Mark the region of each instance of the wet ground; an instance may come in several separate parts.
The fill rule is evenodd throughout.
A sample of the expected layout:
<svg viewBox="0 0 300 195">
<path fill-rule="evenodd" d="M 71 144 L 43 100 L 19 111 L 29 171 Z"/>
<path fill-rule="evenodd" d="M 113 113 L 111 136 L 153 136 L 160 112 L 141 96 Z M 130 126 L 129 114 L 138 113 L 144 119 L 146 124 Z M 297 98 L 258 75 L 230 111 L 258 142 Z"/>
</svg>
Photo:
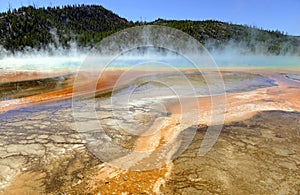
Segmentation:
<svg viewBox="0 0 300 195">
<path fill-rule="evenodd" d="M 298 74 L 286 74 L 287 77 L 292 79 L 300 81 L 300 75 Z"/>
<path fill-rule="evenodd" d="M 6 101 L 4 100 L 14 99 L 32 96 L 49 92 L 63 89 L 72 86 L 73 81 L 72 77 L 74 76 L 71 74 L 66 74 L 68 75 L 63 75 L 55 77 L 39 79 L 35 79 L 19 81 L 14 81 L 2 82 L 0 85 L 0 101 Z"/>
<path fill-rule="evenodd" d="M 70 194 L 95 193 L 100 192 L 104 194 L 113 192 L 152 193 L 156 190 L 164 194 L 216 193 L 221 194 L 267 194 L 272 193 L 281 194 L 300 194 L 300 177 L 299 173 L 300 163 L 299 148 L 300 134 L 300 113 L 292 112 L 273 111 L 260 113 L 245 121 L 226 124 L 216 144 L 210 152 L 204 157 L 198 156 L 199 149 L 206 127 L 200 125 L 193 141 L 186 151 L 173 161 L 169 174 L 166 167 L 149 171 L 137 172 L 131 171 L 119 174 L 110 178 L 102 179 L 96 179 L 103 168 L 99 159 L 92 155 L 80 143 L 72 142 L 68 139 L 72 134 L 68 134 L 45 137 L 45 141 L 50 138 L 52 143 L 42 144 L 37 139 L 31 139 L 32 144 L 9 145 L 5 148 L 10 152 L 15 148 L 15 154 L 1 160 L 1 171 L 2 175 L 10 173 L 21 168 L 21 175 L 14 179 L 10 187 L 5 188 L 4 194 L 27 192 L 31 194 L 42 194 L 46 193 L 53 194 L 66 193 Z M 163 177 L 166 181 L 161 183 L 157 182 Z M 40 151 L 43 146 L 47 149 L 44 153 Z M 67 141 L 59 140 L 59 136 Z"/>
<path fill-rule="evenodd" d="M 300 149 L 299 145 L 300 139 L 300 112 L 294 112 L 270 111 L 260 113 L 247 120 L 243 121 L 229 123 L 225 125 L 219 138 L 216 144 L 208 154 L 202 157 L 198 156 L 199 149 L 201 141 L 205 132 L 205 127 L 199 129 L 190 147 L 178 158 L 173 162 L 174 164 L 170 177 L 161 189 L 162 193 L 167 194 L 300 194 L 300 176 L 299 172 L 300 166 Z"/>
<path fill-rule="evenodd" d="M 136 83 L 140 82 L 147 84 L 137 87 L 130 106 L 122 107 L 120 102 L 112 105 L 106 103 L 112 92 L 98 94 L 96 101 L 84 97 L 77 99 L 75 120 L 71 100 L 65 100 L 52 102 L 9 111 L 0 115 L 0 186 L 2 194 L 78 194 L 99 193 L 106 194 L 126 192 L 131 193 L 151 193 L 180 194 L 202 193 L 233 194 L 295 194 L 300 193 L 300 176 L 299 172 L 300 164 L 299 148 L 300 136 L 300 116 L 298 108 L 295 102 L 300 99 L 293 99 L 289 96 L 277 96 L 278 91 L 285 89 L 293 91 L 282 91 L 282 94 L 296 94 L 300 89 L 297 83 L 288 83 L 289 88 L 281 88 L 284 75 L 277 80 L 272 74 L 265 76 L 240 72 L 223 72 L 226 91 L 232 93 L 228 96 L 230 108 L 228 115 L 234 117 L 228 119 L 216 144 L 210 152 L 203 157 L 198 156 L 199 148 L 207 126 L 205 122 L 190 125 L 198 129 L 192 142 L 186 151 L 173 161 L 168 161 L 165 165 L 151 170 L 141 171 L 124 170 L 112 167 L 97 157 L 98 152 L 107 147 L 112 151 L 108 159 L 119 159 L 119 163 L 124 161 L 120 156 L 130 157 L 113 147 L 101 145 L 103 139 L 108 137 L 114 142 L 131 152 L 138 148 L 143 150 L 148 140 L 142 140 L 139 136 L 149 128 L 155 126 L 158 119 L 164 119 L 166 124 L 159 137 L 152 136 L 150 142 L 167 140 L 178 125 L 171 109 L 162 110 L 150 105 L 158 104 L 159 99 L 170 95 L 167 87 L 151 82 L 146 82 L 150 77 L 142 77 L 132 82 Z M 196 74 L 188 74 L 190 79 L 197 92 L 203 95 L 207 95 L 207 88 L 202 77 Z M 179 82 L 177 75 L 167 75 L 165 83 L 171 79 L 174 88 L 183 89 L 187 86 Z M 90 114 L 95 102 L 96 108 L 95 112 L 102 127 L 95 128 Z M 243 108 L 245 113 L 250 113 L 245 121 L 239 121 L 239 115 L 235 112 Z M 120 99 L 126 94 L 126 86 L 118 89 L 114 95 Z M 151 96 L 144 97 L 143 101 L 134 101 L 140 99 L 140 95 L 155 90 L 156 99 Z M 34 87 L 37 81 L 26 81 L 29 87 Z M 250 101 L 256 103 L 257 107 L 251 110 Z M 140 131 L 137 135 L 133 135 L 132 127 Z M 177 133 L 186 133 L 190 131 L 188 127 Z M 83 127 L 84 129 L 77 130 L 75 125 Z M 254 93 L 255 98 L 246 97 Z M 27 88 L 22 88 L 24 94 Z M 62 82 L 54 79 L 50 81 Z"/>
</svg>

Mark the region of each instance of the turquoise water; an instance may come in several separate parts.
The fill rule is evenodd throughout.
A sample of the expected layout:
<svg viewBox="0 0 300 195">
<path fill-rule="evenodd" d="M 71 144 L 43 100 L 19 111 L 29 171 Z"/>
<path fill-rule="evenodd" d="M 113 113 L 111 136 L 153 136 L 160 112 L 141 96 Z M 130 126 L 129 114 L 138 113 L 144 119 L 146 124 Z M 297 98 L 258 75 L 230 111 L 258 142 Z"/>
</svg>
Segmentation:
<svg viewBox="0 0 300 195">
<path fill-rule="evenodd" d="M 2 70 L 13 71 L 46 71 L 67 70 L 77 70 L 81 65 L 86 57 L 86 55 L 68 56 L 35 56 L 31 55 L 33 56 L 10 56 L 0 59 L 0 71 Z"/>
<path fill-rule="evenodd" d="M 203 63 L 199 65 L 198 63 L 198 68 L 213 68 L 217 67 L 222 68 L 232 67 L 245 68 L 262 68 L 295 69 L 300 68 L 300 56 L 276 56 L 254 55 L 243 55 L 231 54 L 227 53 L 219 53 L 215 54 L 213 53 L 205 55 L 199 57 L 200 60 L 203 59 Z M 112 67 L 122 68 L 127 67 L 131 67 L 137 64 L 141 64 L 149 62 L 153 62 L 152 65 L 153 67 L 160 66 L 159 63 L 163 64 L 167 64 L 173 67 L 180 68 L 197 68 L 187 57 L 183 56 L 171 51 L 167 50 L 157 50 L 154 48 L 147 48 L 146 50 L 142 50 L 142 52 L 137 50 L 132 50 L 124 53 L 113 60 L 110 65 Z M 151 63 L 145 65 L 151 67 Z"/>
<path fill-rule="evenodd" d="M 233 55 L 219 53 L 206 57 L 209 55 L 203 56 L 203 60 L 209 58 L 208 62 L 204 62 L 197 68 L 217 68 L 215 67 L 224 68 L 263 68 L 286 69 L 300 69 L 300 56 L 271 56 L 249 55 L 241 55 L 231 54 Z M 126 52 L 116 57 L 108 66 L 112 68 L 126 68 L 133 67 L 136 65 L 140 65 L 140 67 L 151 68 L 159 68 L 163 67 L 168 68 L 196 68 L 194 64 L 185 57 L 171 51 L 159 49 L 159 50 L 152 48 L 148 48 L 141 51 L 138 49 Z M 72 70 L 76 71 L 80 68 L 85 67 L 88 60 L 88 55 L 84 54 L 77 54 L 79 55 L 67 56 L 31 56 L 7 57 L 0 59 L 0 70 L 43 71 L 68 70 Z M 92 66 L 89 68 L 103 68 L 106 66 L 96 64 L 96 66 Z"/>
<path fill-rule="evenodd" d="M 263 68 L 294 69 L 299 69 L 300 67 L 300 56 L 267 56 L 249 55 L 245 56 L 231 55 L 213 55 L 213 57 L 217 64 L 221 67 L 239 67 L 248 68 Z"/>
</svg>

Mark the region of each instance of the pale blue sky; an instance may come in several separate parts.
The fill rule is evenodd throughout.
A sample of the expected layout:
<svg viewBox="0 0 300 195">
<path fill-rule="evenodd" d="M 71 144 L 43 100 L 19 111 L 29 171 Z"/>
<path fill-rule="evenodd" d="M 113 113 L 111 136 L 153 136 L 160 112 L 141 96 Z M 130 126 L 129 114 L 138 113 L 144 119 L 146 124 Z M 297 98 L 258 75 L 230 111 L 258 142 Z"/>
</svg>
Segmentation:
<svg viewBox="0 0 300 195">
<path fill-rule="evenodd" d="M 139 21 L 141 20 L 152 21 L 158 18 L 169 19 L 184 19 L 199 20 L 214 19 L 233 23 L 253 25 L 267 29 L 284 31 L 291 35 L 300 35 L 300 0 L 180 0 L 100 0 L 25 0 L 7 0 L 4 2 L 1 0 L 0 9 L 1 12 L 8 10 L 9 7 L 16 8 L 23 6 L 36 4 L 34 5 L 38 7 L 45 6 L 58 6 L 70 4 L 95 4 L 100 5 L 114 12 L 120 16 L 133 21 Z"/>
</svg>

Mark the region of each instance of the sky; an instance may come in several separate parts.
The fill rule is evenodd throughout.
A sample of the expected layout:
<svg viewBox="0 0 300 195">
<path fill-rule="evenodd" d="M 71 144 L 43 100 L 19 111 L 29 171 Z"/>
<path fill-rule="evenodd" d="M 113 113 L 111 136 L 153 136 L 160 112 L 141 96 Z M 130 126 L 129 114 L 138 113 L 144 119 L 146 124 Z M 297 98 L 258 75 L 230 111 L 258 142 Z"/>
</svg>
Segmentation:
<svg viewBox="0 0 300 195">
<path fill-rule="evenodd" d="M 0 12 L 6 11 L 10 8 L 18 8 L 22 6 L 33 5 L 37 7 L 50 6 L 55 6 L 79 4 L 92 4 L 101 5 L 117 14 L 121 17 L 123 17 L 130 21 L 152 21 L 158 18 L 167 19 L 179 19 L 202 20 L 211 19 L 241 24 L 253 25 L 264 29 L 277 30 L 293 35 L 300 36 L 300 0 L 63 0 L 65 1 L 57 0 L 0 0 Z"/>
</svg>

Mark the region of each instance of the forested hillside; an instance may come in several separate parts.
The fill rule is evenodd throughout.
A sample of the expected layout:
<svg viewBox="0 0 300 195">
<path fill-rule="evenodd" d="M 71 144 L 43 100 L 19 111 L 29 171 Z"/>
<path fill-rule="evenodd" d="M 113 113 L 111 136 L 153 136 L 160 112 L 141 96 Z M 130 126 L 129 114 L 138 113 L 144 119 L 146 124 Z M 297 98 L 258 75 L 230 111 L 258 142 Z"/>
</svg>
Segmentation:
<svg viewBox="0 0 300 195">
<path fill-rule="evenodd" d="M 300 53 L 299 47 L 300 41 L 299 37 L 289 36 L 283 32 L 259 29 L 260 28 L 242 25 L 230 24 L 225 22 L 209 20 L 203 21 L 193 21 L 185 20 L 187 21 L 165 20 L 159 19 L 155 21 L 154 20 L 153 24 L 162 25 L 171 27 L 179 29 L 189 34 L 204 44 L 206 43 L 207 48 L 210 50 L 210 47 L 218 48 L 222 48 L 228 45 L 228 44 L 242 47 L 247 48 L 251 52 L 262 52 L 261 50 L 266 50 L 263 52 L 278 55 L 280 54 L 284 55 L 288 53 L 296 53 Z"/>
<path fill-rule="evenodd" d="M 242 25 L 231 24 L 224 22 L 210 20 L 202 21 L 194 21 L 184 20 L 180 21 L 159 19 L 155 21 L 147 23 L 143 22 L 130 22 L 123 18 L 106 9 L 101 6 L 93 5 L 79 5 L 77 6 L 51 7 L 44 8 L 24 7 L 12 10 L 0 14 L 0 45 L 6 50 L 13 52 L 31 48 L 47 50 L 47 49 L 61 47 L 67 49 L 71 47 L 71 43 L 76 43 L 78 47 L 91 47 L 105 37 L 119 30 L 138 25 L 152 24 L 172 27 L 183 31 L 189 34 L 204 44 L 210 49 L 215 48 L 221 48 L 229 43 L 232 44 L 242 45 L 252 52 L 264 52 L 277 55 L 291 53 L 296 54 L 300 53 L 299 47 L 300 37 L 291 36 L 279 31 L 264 30 L 259 28 Z"/>
<path fill-rule="evenodd" d="M 84 47 L 98 41 L 112 33 L 118 30 L 130 26 L 126 19 L 121 18 L 112 12 L 107 10 L 100 6 L 66 6 L 62 8 L 57 7 L 51 8 L 42 8 L 36 9 L 31 6 L 29 7 L 23 7 L 17 10 L 10 10 L 6 13 L 0 14 L 0 43 L 5 49 L 13 51 L 24 49 L 26 47 L 41 49 L 45 49 L 52 43 L 56 48 L 60 45 L 69 49 L 71 40 L 77 42 L 79 46 Z"/>
</svg>

